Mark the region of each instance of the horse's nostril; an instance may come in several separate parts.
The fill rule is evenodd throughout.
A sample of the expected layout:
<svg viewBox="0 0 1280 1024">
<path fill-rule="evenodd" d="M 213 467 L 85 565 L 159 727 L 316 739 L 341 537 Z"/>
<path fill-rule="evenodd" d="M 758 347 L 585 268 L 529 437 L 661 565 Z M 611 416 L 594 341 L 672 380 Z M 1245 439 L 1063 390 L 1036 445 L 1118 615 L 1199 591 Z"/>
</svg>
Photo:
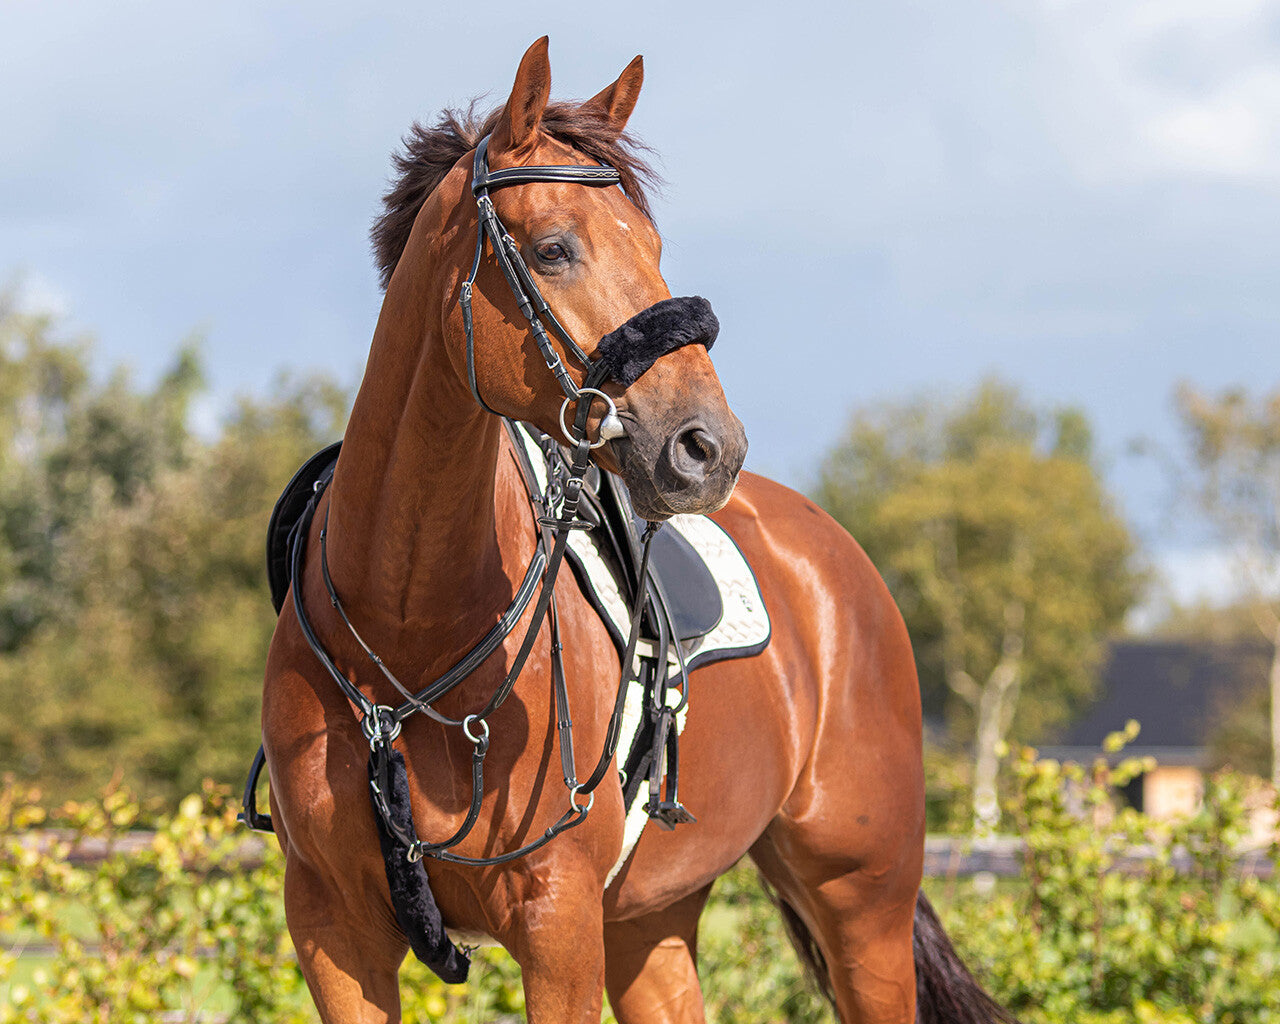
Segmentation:
<svg viewBox="0 0 1280 1024">
<path fill-rule="evenodd" d="M 672 470 L 684 485 L 699 484 L 712 474 L 721 461 L 721 446 L 715 435 L 698 424 L 683 430 L 672 439 L 669 448 L 669 459 Z"/>
<path fill-rule="evenodd" d="M 696 427 L 683 433 L 678 440 L 687 459 L 692 462 L 708 464 L 713 464 L 718 460 L 719 446 L 714 437 L 705 430 Z"/>
</svg>

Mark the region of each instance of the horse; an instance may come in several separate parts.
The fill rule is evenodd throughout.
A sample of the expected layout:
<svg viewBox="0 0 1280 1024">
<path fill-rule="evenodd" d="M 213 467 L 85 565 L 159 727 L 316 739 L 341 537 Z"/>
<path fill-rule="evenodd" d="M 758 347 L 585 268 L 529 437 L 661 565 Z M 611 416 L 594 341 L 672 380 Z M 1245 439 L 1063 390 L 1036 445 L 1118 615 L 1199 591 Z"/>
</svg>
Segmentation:
<svg viewBox="0 0 1280 1024">
<path fill-rule="evenodd" d="M 424 686 L 441 677 L 504 617 L 517 620 L 458 683 L 404 723 L 397 741 L 415 830 L 428 839 L 461 834 L 448 856 L 423 857 L 422 892 L 454 935 L 488 936 L 520 964 L 530 1022 L 598 1022 L 605 990 L 620 1022 L 704 1020 L 696 966 L 697 923 L 714 880 L 748 855 L 776 895 L 795 940 L 844 1023 L 1009 1020 L 966 971 L 920 892 L 924 827 L 920 697 L 909 638 L 886 586 L 854 539 L 804 496 L 742 469 L 747 443 L 708 356 L 709 337 L 661 348 L 633 380 L 587 378 L 566 354 L 576 344 L 589 362 L 623 323 L 673 300 L 659 270 L 661 246 L 644 194 L 650 171 L 625 130 L 644 80 L 641 57 L 586 103 L 551 103 L 547 38 L 524 53 L 507 102 L 487 118 L 448 113 L 432 128 L 414 125 L 373 236 L 386 294 L 332 479 L 317 500 L 267 658 L 262 725 L 272 818 L 285 859 L 284 908 L 303 974 L 325 1024 L 399 1020 L 398 970 L 411 944 L 380 853 L 381 833 L 364 764 L 373 745 L 390 742 L 373 712 L 399 700 L 392 676 Z M 624 807 L 616 768 L 593 791 L 561 789 L 552 763 L 563 750 L 556 689 L 572 704 L 577 750 L 605 753 L 622 656 L 570 575 L 544 580 L 553 608 L 516 601 L 539 565 L 539 527 L 501 415 L 574 444 L 579 473 L 587 460 L 625 480 L 637 514 L 656 524 L 678 513 L 713 516 L 751 561 L 772 620 L 772 640 L 759 655 L 697 668 L 682 743 L 682 799 L 699 817 L 671 831 L 649 827 L 611 885 L 605 877 L 621 851 Z M 482 733 L 490 784 L 473 808 L 473 769 Z M 508 699 L 478 715 L 520 662 Z M 547 296 L 540 316 L 520 305 L 532 291 Z M 485 243 L 490 213 L 506 238 Z M 477 173 L 504 187 L 476 190 Z M 555 340 L 532 322 L 555 320 Z"/>
</svg>

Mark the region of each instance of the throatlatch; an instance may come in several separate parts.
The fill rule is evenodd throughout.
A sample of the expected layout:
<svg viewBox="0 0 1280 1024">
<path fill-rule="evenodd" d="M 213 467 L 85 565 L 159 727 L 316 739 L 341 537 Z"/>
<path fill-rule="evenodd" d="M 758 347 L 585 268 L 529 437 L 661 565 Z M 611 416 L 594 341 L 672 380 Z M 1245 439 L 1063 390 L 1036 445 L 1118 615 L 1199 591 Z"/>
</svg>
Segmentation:
<svg viewBox="0 0 1280 1024">
<path fill-rule="evenodd" d="M 465 328 L 467 373 L 474 398 L 490 413 L 476 383 L 472 301 L 487 239 L 548 367 L 565 393 L 559 421 L 570 447 L 568 457 L 551 437 L 544 440 L 548 485 L 541 495 L 525 466 L 539 531 L 536 553 L 511 604 L 481 642 L 435 682 L 416 692 L 410 691 L 363 640 L 348 617 L 328 571 L 327 510 L 320 534 L 320 566 L 328 597 L 359 645 L 404 700 L 396 707 L 375 704 L 342 674 L 314 631 L 302 599 L 307 542 L 312 520 L 334 471 L 331 464 L 315 483 L 304 510 L 291 530 L 288 563 L 297 620 L 308 645 L 338 687 L 356 708 L 371 751 L 368 768 L 371 795 L 395 913 L 417 956 L 447 982 L 464 981 L 469 961 L 449 940 L 421 862 L 424 857 L 471 865 L 498 865 L 531 852 L 585 820 L 616 753 L 626 692 L 639 664 L 648 672 L 653 743 L 646 776 L 630 776 L 630 784 L 649 778 L 649 815 L 667 828 L 693 818 L 677 801 L 678 750 L 674 717 L 687 700 L 688 674 L 661 586 L 649 570 L 649 545 L 660 524 L 647 525 L 636 564 L 630 636 L 622 658 L 622 675 L 603 750 L 586 781 L 578 781 L 554 587 L 571 531 L 593 527 L 578 514 L 591 449 L 624 432 L 611 398 L 600 388 L 609 378 L 629 387 L 662 355 L 694 342 L 712 346 L 719 326 L 707 300 L 699 297 L 667 298 L 638 313 L 602 339 L 592 360 L 556 319 L 495 210 L 489 193 L 495 189 L 536 182 L 570 182 L 609 187 L 621 179 L 612 167 L 575 165 L 488 170 L 486 137 L 476 148 L 472 183 L 479 219 L 473 264 L 459 294 Z M 514 850 L 481 859 L 452 853 L 477 824 L 484 791 L 484 763 L 489 747 L 488 717 L 508 699 L 545 619 L 550 623 L 552 668 L 562 768 L 569 799 L 565 813 L 538 838 Z M 404 719 L 417 711 L 462 731 L 472 746 L 472 799 L 462 825 L 449 837 L 435 842 L 420 839 L 413 824 L 404 758 L 393 746 Z M 463 681 L 505 641 L 538 592 L 528 630 L 503 679 L 483 707 L 457 720 L 443 715 L 432 704 Z M 246 789 L 241 819 L 254 827 L 270 827 L 270 818 L 257 812 L 253 790 L 263 762 L 261 749 Z M 547 326 L 586 371 L 582 385 L 576 384 L 548 336 Z M 667 707 L 668 649 L 675 649 L 682 697 L 678 705 Z M 598 398 L 607 406 L 595 443 L 586 432 L 591 408 Z M 655 658 L 636 659 L 643 624 L 653 634 Z M 570 406 L 574 407 L 572 428 L 564 420 Z"/>
</svg>

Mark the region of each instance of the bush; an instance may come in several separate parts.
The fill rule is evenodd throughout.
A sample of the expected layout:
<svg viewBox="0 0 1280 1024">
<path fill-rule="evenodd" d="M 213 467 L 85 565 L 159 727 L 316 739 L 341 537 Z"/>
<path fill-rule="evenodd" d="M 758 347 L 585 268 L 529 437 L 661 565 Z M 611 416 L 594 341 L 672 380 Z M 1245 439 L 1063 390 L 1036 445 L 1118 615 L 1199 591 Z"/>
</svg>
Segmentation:
<svg viewBox="0 0 1280 1024">
<path fill-rule="evenodd" d="M 1039 759 L 1027 748 L 1011 757 L 1009 814 L 1026 843 L 1023 879 L 981 896 L 970 885 L 938 901 L 945 922 L 962 953 L 991 991 L 1030 1024 L 1210 1024 L 1280 1024 L 1280 881 L 1240 871 L 1235 857 L 1247 831 L 1248 780 L 1226 773 L 1209 780 L 1203 809 L 1191 819 L 1167 824 L 1115 805 L 1116 790 L 1152 764 L 1134 759 L 1080 766 Z M 238 828 L 224 794 L 212 787 L 183 800 L 174 814 L 156 814 L 120 788 L 48 815 L 34 792 L 8 783 L 0 788 L 0 930 L 12 952 L 0 955 L 0 1024 L 225 1020 L 282 1024 L 315 1019 L 284 923 L 282 859 L 273 841 L 261 843 Z M 734 1024 L 767 1019 L 816 1024 L 835 1020 L 787 947 L 784 927 L 748 865 L 743 864 L 721 879 L 704 916 L 699 942 L 708 1019 Z M 405 1019 L 462 1022 L 517 1021 L 524 1013 L 519 968 L 503 950 L 481 949 L 465 986 L 447 986 L 410 957 L 401 973 Z M 71 863 L 67 855 L 86 840 L 101 844 L 108 856 L 91 864 Z M 141 820 L 155 822 L 155 833 L 132 832 Z"/>
<path fill-rule="evenodd" d="M 128 840 L 144 809 L 123 789 L 111 789 L 99 801 L 67 804 L 50 817 L 39 807 L 37 791 L 16 788 L 10 781 L 0 792 L 0 931 L 20 945 L 37 944 L 47 955 L 32 957 L 38 965 L 21 981 L 12 955 L 0 973 L 8 991 L 0 990 L 0 1024 L 151 1023 L 164 1013 L 176 1020 L 208 1019 L 209 1012 L 235 1020 L 287 1023 L 312 1019 L 304 1009 L 303 984 L 283 922 L 281 857 L 245 839 L 223 794 L 212 789 L 183 799 L 175 813 L 159 816 L 141 848 Z M 67 858 L 74 847 L 89 842 L 101 844 L 107 856 L 96 863 L 78 866 Z M 31 828 L 42 825 L 46 845 L 36 846 Z"/>
<path fill-rule="evenodd" d="M 1201 811 L 1178 822 L 1156 821 L 1129 808 L 1115 810 L 1117 789 L 1154 765 L 1149 760 L 1125 759 L 1114 765 L 1101 757 L 1090 767 L 1037 759 L 1034 750 L 1024 749 L 1011 759 L 1015 785 L 1007 809 L 1026 844 L 1024 885 L 989 898 L 967 895 L 949 907 L 948 925 L 956 942 L 999 997 L 1029 1022 L 1212 1022 L 1216 1024 L 1265 1024 L 1280 1021 L 1280 987 L 1274 981 L 1280 965 L 1280 891 L 1274 874 L 1269 881 L 1236 869 L 1236 855 L 1249 830 L 1245 796 L 1251 784 L 1245 777 L 1223 772 L 1209 779 Z M 1108 742 L 1116 754 L 1126 738 L 1120 734 Z"/>
<path fill-rule="evenodd" d="M 39 791 L 7 781 L 0 788 L 0 932 L 14 952 L 0 955 L 0 1024 L 152 1024 L 160 1018 L 170 1022 L 225 1021 L 288 1024 L 316 1019 L 284 922 L 283 859 L 274 841 L 250 836 L 237 822 L 226 793 L 208 784 L 201 794 L 184 798 L 174 814 L 158 813 L 121 788 L 112 788 L 98 801 L 66 804 L 51 814 L 41 807 Z M 521 1019 L 524 1002 L 518 967 L 502 949 L 479 949 L 468 985 L 447 986 L 411 957 L 402 970 L 401 988 L 406 1019 L 472 1022 Z M 68 855 L 89 843 L 98 844 L 105 856 L 87 864 L 72 863 Z M 143 822 L 155 832 L 134 831 Z"/>
</svg>

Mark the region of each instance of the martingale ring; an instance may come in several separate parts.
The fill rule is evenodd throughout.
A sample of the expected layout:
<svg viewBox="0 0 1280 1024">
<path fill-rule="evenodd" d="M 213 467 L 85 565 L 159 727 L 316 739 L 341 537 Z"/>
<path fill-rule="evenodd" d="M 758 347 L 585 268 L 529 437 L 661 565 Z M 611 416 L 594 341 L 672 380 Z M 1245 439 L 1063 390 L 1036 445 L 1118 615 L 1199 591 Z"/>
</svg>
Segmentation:
<svg viewBox="0 0 1280 1024">
<path fill-rule="evenodd" d="M 594 788 L 588 795 L 588 800 L 585 806 L 578 805 L 577 798 L 582 787 L 581 783 L 572 787 L 569 795 L 571 808 L 583 817 L 594 807 L 595 794 Z"/>
<path fill-rule="evenodd" d="M 612 416 L 616 417 L 617 413 L 615 404 L 611 397 L 599 389 L 590 387 L 583 387 L 578 389 L 577 397 L 566 397 L 561 407 L 559 415 L 559 421 L 563 436 L 572 444 L 577 443 L 567 427 L 565 416 L 570 404 L 585 395 L 599 396 L 607 403 L 607 410 L 602 422 Z M 589 443 L 589 448 L 593 450 L 603 446 L 611 438 L 600 436 L 595 443 Z"/>
<path fill-rule="evenodd" d="M 462 723 L 462 730 L 464 734 L 473 744 L 477 745 L 483 742 L 487 742 L 489 737 L 489 728 L 486 720 L 474 714 L 465 717 Z M 478 736 L 471 731 L 471 725 L 473 722 L 478 724 L 482 729 L 482 733 Z"/>
</svg>

